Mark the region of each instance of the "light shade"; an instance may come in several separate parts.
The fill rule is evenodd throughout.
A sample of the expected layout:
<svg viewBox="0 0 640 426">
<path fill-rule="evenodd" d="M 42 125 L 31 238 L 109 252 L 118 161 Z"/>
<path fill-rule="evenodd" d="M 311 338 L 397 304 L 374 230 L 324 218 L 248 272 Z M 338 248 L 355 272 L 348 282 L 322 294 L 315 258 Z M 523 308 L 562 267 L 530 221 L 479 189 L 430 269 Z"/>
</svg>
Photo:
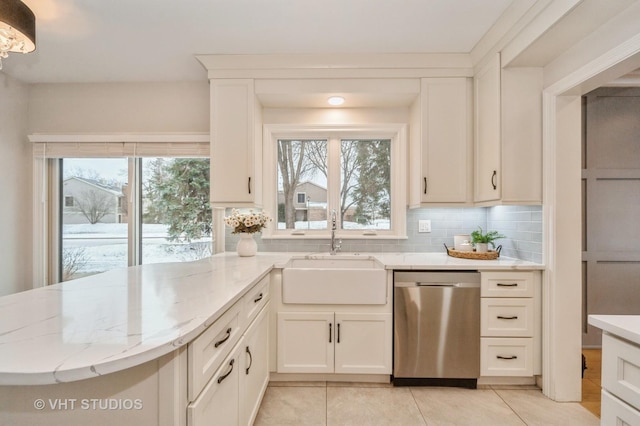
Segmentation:
<svg viewBox="0 0 640 426">
<path fill-rule="evenodd" d="M 35 24 L 35 15 L 21 0 L 2 0 L 0 3 L 0 58 L 6 58 L 9 52 L 29 53 L 35 50 L 36 33 Z"/>
</svg>

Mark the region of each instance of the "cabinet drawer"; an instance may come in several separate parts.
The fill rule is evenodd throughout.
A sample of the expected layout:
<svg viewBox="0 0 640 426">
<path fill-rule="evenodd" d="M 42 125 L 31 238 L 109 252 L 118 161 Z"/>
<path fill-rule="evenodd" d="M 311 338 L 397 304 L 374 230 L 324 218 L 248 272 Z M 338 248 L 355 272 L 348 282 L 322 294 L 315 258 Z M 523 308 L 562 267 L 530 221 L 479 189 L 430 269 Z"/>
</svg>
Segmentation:
<svg viewBox="0 0 640 426">
<path fill-rule="evenodd" d="M 481 376 L 533 376 L 533 338 L 481 338 Z"/>
<path fill-rule="evenodd" d="M 602 387 L 625 402 L 635 407 L 640 407 L 640 347 L 617 338 L 603 332 L 602 341 Z"/>
<path fill-rule="evenodd" d="M 532 337 L 534 329 L 533 299 L 520 298 L 481 298 L 481 336 L 486 337 Z"/>
<path fill-rule="evenodd" d="M 249 325 L 267 303 L 270 295 L 269 293 L 270 285 L 269 275 L 267 275 L 256 284 L 242 299 L 244 323 L 245 327 Z"/>
<path fill-rule="evenodd" d="M 240 372 L 239 352 L 236 346 L 236 350 L 228 356 L 220 366 L 202 392 L 195 400 L 187 406 L 187 422 L 188 426 L 212 425 L 237 425 L 239 414 L 239 370 Z"/>
<path fill-rule="evenodd" d="M 195 400 L 198 394 L 220 366 L 224 357 L 228 355 L 235 344 L 241 336 L 240 317 L 240 313 L 241 303 L 236 303 L 198 337 L 188 345 L 188 399 L 191 401 Z"/>
<path fill-rule="evenodd" d="M 625 403 L 609 393 L 604 389 L 601 394 L 601 425 L 636 425 L 640 424 L 640 411 Z"/>
<path fill-rule="evenodd" d="M 483 272 L 481 275 L 481 297 L 533 297 L 534 291 L 534 272 Z"/>
</svg>

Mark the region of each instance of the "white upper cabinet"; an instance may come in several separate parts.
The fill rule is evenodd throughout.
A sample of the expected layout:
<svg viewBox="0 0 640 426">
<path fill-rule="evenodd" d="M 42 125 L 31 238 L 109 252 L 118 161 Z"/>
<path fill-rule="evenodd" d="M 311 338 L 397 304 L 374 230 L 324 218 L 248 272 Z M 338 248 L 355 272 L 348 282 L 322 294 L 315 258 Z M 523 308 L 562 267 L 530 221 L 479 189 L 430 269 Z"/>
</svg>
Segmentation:
<svg viewBox="0 0 640 426">
<path fill-rule="evenodd" d="M 543 73 L 541 68 L 504 68 L 501 74 L 502 94 L 502 135 L 501 139 L 502 155 L 502 204 L 542 204 L 542 105 Z"/>
<path fill-rule="evenodd" d="M 500 74 L 500 57 L 497 53 L 486 65 L 481 68 L 474 78 L 475 100 L 475 159 L 474 202 L 481 202 L 492 201 L 501 199 L 501 184 L 502 174 L 500 168 L 501 129 Z"/>
<path fill-rule="evenodd" d="M 410 176 L 410 207 L 418 207 L 435 203 L 457 204 L 471 202 L 472 172 L 472 83 L 470 78 L 421 78 L 421 93 L 411 107 Z"/>
<path fill-rule="evenodd" d="M 212 79 L 210 83 L 211 99 L 211 205 L 221 207 L 260 207 L 262 203 L 262 188 L 259 180 L 262 174 L 262 147 L 261 108 L 255 96 L 253 79 Z"/>
<path fill-rule="evenodd" d="M 543 77 L 541 68 L 501 68 L 500 55 L 496 54 L 488 63 L 479 70 L 474 79 L 475 91 L 475 146 L 474 201 L 485 205 L 498 204 L 542 204 L 542 99 Z"/>
</svg>

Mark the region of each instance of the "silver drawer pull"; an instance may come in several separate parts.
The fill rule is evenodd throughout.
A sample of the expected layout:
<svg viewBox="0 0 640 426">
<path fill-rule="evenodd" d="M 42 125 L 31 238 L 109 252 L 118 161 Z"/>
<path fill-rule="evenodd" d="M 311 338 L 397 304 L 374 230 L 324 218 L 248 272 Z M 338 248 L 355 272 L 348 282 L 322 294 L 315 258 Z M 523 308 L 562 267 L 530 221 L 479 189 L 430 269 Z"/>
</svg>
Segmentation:
<svg viewBox="0 0 640 426">
<path fill-rule="evenodd" d="M 508 360 L 512 360 L 517 359 L 517 356 L 514 355 L 508 356 L 497 355 L 496 357 L 497 359 Z"/>
<path fill-rule="evenodd" d="M 498 315 L 497 317 L 498 319 L 513 320 L 518 319 L 518 316 L 506 316 Z"/>
<path fill-rule="evenodd" d="M 496 286 L 501 287 L 516 287 L 519 285 L 516 283 L 497 283 Z"/>
<path fill-rule="evenodd" d="M 226 331 L 226 336 L 222 339 L 216 342 L 215 341 L 214 347 L 216 348 L 218 347 L 229 339 L 231 335 L 232 328 L 228 328 Z"/>
<path fill-rule="evenodd" d="M 227 373 L 221 376 L 217 379 L 217 383 L 219 384 L 229 376 L 233 371 L 234 359 L 231 359 L 229 363 L 230 369 Z"/>
</svg>

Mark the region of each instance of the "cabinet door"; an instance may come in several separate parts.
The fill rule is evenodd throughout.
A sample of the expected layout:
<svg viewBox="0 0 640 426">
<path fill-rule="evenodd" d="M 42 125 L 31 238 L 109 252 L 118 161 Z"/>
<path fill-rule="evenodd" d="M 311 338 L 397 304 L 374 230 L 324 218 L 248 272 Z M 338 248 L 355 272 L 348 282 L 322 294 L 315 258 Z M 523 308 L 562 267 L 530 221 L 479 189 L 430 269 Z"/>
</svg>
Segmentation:
<svg viewBox="0 0 640 426">
<path fill-rule="evenodd" d="M 215 206 L 259 206 L 261 202 L 259 175 L 256 171 L 261 167 L 261 132 L 257 131 L 256 119 L 260 113 L 254 93 L 254 82 L 250 79 L 231 79 L 217 80 L 210 81 L 211 99 L 211 184 L 211 203 Z"/>
<path fill-rule="evenodd" d="M 269 380 L 268 352 L 269 332 L 269 326 L 268 317 L 269 307 L 267 303 L 250 327 L 242 340 L 240 358 L 240 389 L 239 393 L 240 399 L 240 425 L 251 425 L 255 419 L 263 396 Z"/>
<path fill-rule="evenodd" d="M 213 424 L 221 426 L 237 426 L 239 418 L 239 375 L 240 367 L 239 357 L 241 345 L 238 345 L 234 350 L 225 360 L 212 378 L 197 399 L 188 405 L 187 410 L 187 424 L 190 426 L 211 425 Z"/>
<path fill-rule="evenodd" d="M 500 150 L 501 145 L 500 78 L 500 57 L 497 53 L 494 58 L 478 72 L 474 79 L 475 91 L 475 175 L 474 184 L 475 190 L 474 201 L 478 202 L 500 200 L 501 189 Z"/>
<path fill-rule="evenodd" d="M 463 202 L 470 201 L 470 181 L 472 166 L 472 127 L 471 80 L 464 78 L 426 78 L 421 80 L 421 139 L 412 140 L 412 152 L 417 153 L 421 152 L 421 173 L 413 177 L 412 182 L 419 194 L 420 203 L 445 202 Z"/>
<path fill-rule="evenodd" d="M 331 373 L 334 369 L 334 312 L 313 312 L 309 313 L 295 312 L 278 312 L 277 359 L 277 372 L 282 373 Z"/>
<path fill-rule="evenodd" d="M 503 204 L 542 204 L 542 107 L 543 73 L 541 68 L 506 68 L 501 71 L 501 97 L 502 123 L 501 144 L 502 160 L 501 164 L 502 176 L 501 181 L 502 185 L 501 196 Z"/>
<path fill-rule="evenodd" d="M 374 374 L 391 374 L 392 364 L 392 314 L 382 313 L 376 314 L 335 313 L 335 373 Z"/>
</svg>

